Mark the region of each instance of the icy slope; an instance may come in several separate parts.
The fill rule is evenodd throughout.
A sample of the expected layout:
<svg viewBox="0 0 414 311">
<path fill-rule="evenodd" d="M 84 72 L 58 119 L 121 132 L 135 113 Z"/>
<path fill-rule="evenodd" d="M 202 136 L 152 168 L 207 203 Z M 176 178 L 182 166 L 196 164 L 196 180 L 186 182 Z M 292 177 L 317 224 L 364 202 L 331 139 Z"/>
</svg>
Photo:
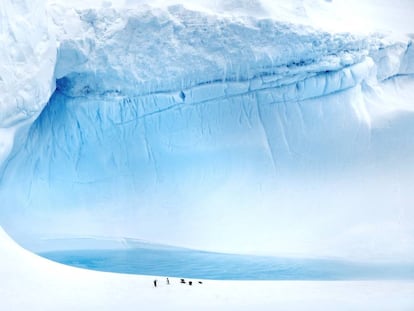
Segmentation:
<svg viewBox="0 0 414 311">
<path fill-rule="evenodd" d="M 386 33 L 364 34 L 336 33 L 313 27 L 310 2 L 328 10 L 329 4 L 322 1 L 294 2 L 296 6 L 258 2 L 249 7 L 247 1 L 236 3 L 229 1 L 220 6 L 200 3 L 166 6 L 159 4 L 96 5 L 77 10 L 50 3 L 48 32 L 56 33 L 56 53 L 56 59 L 34 52 L 40 63 L 22 63 L 40 69 L 43 61 L 52 61 L 51 68 L 29 84 L 31 97 L 23 100 L 21 105 L 5 103 L 5 111 L 24 111 L 33 105 L 27 118 L 36 117 L 45 104 L 56 79 L 56 90 L 26 136 L 20 135 L 12 154 L 3 165 L 0 193 L 2 226 L 27 247 L 35 250 L 41 237 L 75 235 L 131 236 L 171 244 L 237 252 L 291 253 L 310 256 L 338 256 L 400 260 L 414 258 L 412 197 L 410 188 L 413 180 L 413 63 L 414 49 L 409 35 L 390 36 Z M 44 35 L 49 46 L 54 46 L 55 42 Z M 3 157 L 11 146 L 4 143 Z M 6 16 L 17 7 L 10 4 Z M 10 141 L 14 132 L 5 129 Z M 7 68 L 18 62 L 12 59 Z"/>
</svg>

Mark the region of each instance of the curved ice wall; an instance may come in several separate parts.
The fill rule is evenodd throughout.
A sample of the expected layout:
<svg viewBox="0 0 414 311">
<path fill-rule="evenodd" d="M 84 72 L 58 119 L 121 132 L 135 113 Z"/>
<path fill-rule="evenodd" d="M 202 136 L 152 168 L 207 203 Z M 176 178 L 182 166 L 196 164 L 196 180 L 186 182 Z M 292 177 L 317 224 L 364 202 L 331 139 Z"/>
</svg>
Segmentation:
<svg viewBox="0 0 414 311">
<path fill-rule="evenodd" d="M 391 41 L 382 35 L 359 36 L 344 33 L 334 34 L 267 18 L 220 15 L 189 9 L 177 5 L 164 8 L 142 6 L 138 9 L 102 8 L 66 11 L 57 6 L 50 10 L 51 28 L 45 30 L 50 54 L 36 54 L 39 65 L 26 58 L 22 63 L 38 69 L 47 60 L 49 72 L 26 77 L 31 94 L 38 94 L 37 84 L 44 86 L 39 97 L 28 96 L 15 105 L 5 102 L 2 107 L 2 130 L 10 137 L 17 131 L 15 148 L 2 166 L 0 224 L 25 246 L 36 250 L 42 238 L 61 236 L 124 236 L 199 248 L 225 251 L 389 259 L 414 258 L 414 216 L 411 186 L 414 178 L 413 73 L 414 50 L 409 38 Z M 36 109 L 22 121 L 7 121 L 3 116 L 15 116 L 35 104 Z M 56 81 L 56 89 L 39 116 L 49 92 Z M 53 32 L 57 33 L 58 47 L 53 55 Z M 27 133 L 25 125 L 37 117 Z M 31 58 L 34 51 L 21 47 Z M 29 40 L 29 36 L 15 42 Z"/>
</svg>

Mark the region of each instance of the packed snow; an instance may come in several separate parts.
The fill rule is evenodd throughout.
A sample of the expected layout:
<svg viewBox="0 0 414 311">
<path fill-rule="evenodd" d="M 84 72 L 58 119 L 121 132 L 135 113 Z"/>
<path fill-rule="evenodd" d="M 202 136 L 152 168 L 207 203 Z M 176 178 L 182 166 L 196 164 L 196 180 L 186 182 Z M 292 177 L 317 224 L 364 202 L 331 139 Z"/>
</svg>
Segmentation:
<svg viewBox="0 0 414 311">
<path fill-rule="evenodd" d="M 31 251 L 41 250 L 48 238 L 94 236 L 114 238 L 131 237 L 162 243 L 225 252 L 343 258 L 355 260 L 405 262 L 414 260 L 414 217 L 412 187 L 414 180 L 414 45 L 414 2 L 313 0 L 275 1 L 140 1 L 21 1 L 3 0 L 0 5 L 0 225 L 19 243 Z M 414 307 L 412 282 L 256 282 L 237 283 L 215 282 L 195 288 L 173 286 L 151 289 L 151 278 L 80 271 L 43 260 L 18 247 L 3 231 L 0 235 L 1 309 L 53 309 L 58 302 L 59 309 L 130 309 L 138 304 L 147 309 L 191 309 L 251 309 L 252 305 L 266 309 L 283 309 L 408 310 Z M 166 306 L 159 306 L 160 296 L 166 299 Z"/>
<path fill-rule="evenodd" d="M 0 290 L 0 309 L 5 310 L 37 310 L 41 311 L 54 310 L 182 310 L 250 310 L 254 309 L 267 310 L 319 310 L 323 309 L 340 310 L 411 310 L 413 305 L 414 287 L 413 282 L 380 281 L 340 282 L 283 281 L 279 282 L 257 281 L 205 281 L 193 280 L 193 285 L 181 284 L 179 279 L 170 278 L 170 285 L 166 285 L 166 277 L 158 276 L 137 276 L 98 272 L 79 269 L 58 264 L 39 257 L 21 248 L 0 228 L 0 249 L 1 257 L 0 274 L 2 278 Z M 154 289 L 153 282 L 156 278 L 158 286 Z"/>
</svg>

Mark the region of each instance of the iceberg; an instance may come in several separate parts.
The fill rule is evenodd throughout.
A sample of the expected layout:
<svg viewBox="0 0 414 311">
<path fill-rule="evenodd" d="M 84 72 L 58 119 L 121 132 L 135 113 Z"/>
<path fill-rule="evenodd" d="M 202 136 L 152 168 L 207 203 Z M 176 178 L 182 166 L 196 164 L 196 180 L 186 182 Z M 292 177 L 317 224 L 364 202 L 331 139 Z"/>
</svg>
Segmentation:
<svg viewBox="0 0 414 311">
<path fill-rule="evenodd" d="M 0 88 L 2 95 L 0 120 L 1 200 L 0 225 L 21 244 L 34 251 L 41 250 L 44 239 L 55 236 L 135 237 L 160 243 L 217 251 L 391 260 L 414 259 L 414 236 L 411 186 L 413 179 L 414 130 L 413 121 L 414 47 L 410 33 L 333 31 L 330 18 L 315 22 L 315 15 L 343 6 L 329 1 L 296 2 L 288 5 L 243 1 L 218 3 L 158 1 L 148 5 L 140 1 L 79 3 L 77 10 L 58 2 L 6 2 L 2 3 Z"/>
<path fill-rule="evenodd" d="M 199 286 L 182 286 L 175 277 L 153 289 L 153 280 L 161 277 L 96 272 L 65 266 L 32 254 L 63 249 L 122 249 L 132 244 L 171 245 L 213 251 L 305 258 L 336 258 L 360 261 L 381 267 L 381 263 L 412 263 L 414 259 L 414 198 L 411 191 L 414 180 L 414 62 L 412 0 L 402 0 L 391 4 L 386 0 L 295 0 L 291 1 L 241 0 L 206 1 L 202 0 L 122 0 L 115 2 L 101 0 L 31 0 L 3 0 L 0 4 L 0 270 L 0 310 L 136 310 L 251 310 L 253 306 L 263 310 L 413 310 L 413 280 L 317 281 L 208 281 Z"/>
</svg>

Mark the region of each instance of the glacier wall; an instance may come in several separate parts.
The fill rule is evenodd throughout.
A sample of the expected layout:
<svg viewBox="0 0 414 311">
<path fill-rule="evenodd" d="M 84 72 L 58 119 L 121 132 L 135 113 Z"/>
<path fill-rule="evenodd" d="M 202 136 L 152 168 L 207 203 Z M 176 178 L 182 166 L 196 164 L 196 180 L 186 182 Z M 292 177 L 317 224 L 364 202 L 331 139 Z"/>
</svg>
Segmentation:
<svg viewBox="0 0 414 311">
<path fill-rule="evenodd" d="M 37 68 L 48 68 L 35 79 L 28 74 L 22 82 L 30 86 L 29 98 L 20 99 L 20 106 L 11 99 L 3 104 L 4 116 L 30 111 L 22 120 L 2 119 L 2 129 L 13 138 L 9 126 L 24 128 L 11 154 L 2 165 L 0 224 L 27 248 L 40 249 L 42 238 L 57 236 L 126 236 L 211 250 L 388 259 L 414 258 L 412 197 L 414 138 L 413 114 L 414 50 L 410 38 L 394 41 L 381 34 L 367 36 L 327 32 L 271 19 L 211 14 L 176 5 L 163 8 L 144 6 L 138 9 L 99 8 L 74 11 L 55 6 L 49 10 L 51 26 L 37 42 L 48 42 L 47 54 L 35 53 L 39 63 L 21 62 Z M 50 33 L 57 35 L 56 46 Z M 36 118 L 27 133 L 25 128 Z"/>
</svg>

